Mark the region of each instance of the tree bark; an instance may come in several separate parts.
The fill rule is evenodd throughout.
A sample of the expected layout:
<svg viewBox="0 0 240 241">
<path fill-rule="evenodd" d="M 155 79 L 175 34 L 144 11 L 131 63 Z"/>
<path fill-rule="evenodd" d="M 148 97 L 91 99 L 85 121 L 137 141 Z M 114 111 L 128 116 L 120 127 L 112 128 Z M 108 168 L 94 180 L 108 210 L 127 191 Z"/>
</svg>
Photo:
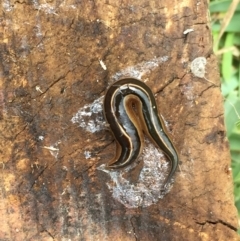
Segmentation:
<svg viewBox="0 0 240 241">
<path fill-rule="evenodd" d="M 212 42 L 207 1 L 174 1 L 152 0 L 126 1 L 100 0 L 80 1 L 2 0 L 1 5 L 1 74 L 0 99 L 1 103 L 0 142 L 0 168 L 0 209 L 1 221 L 0 240 L 121 240 L 202 241 L 237 240 L 237 214 L 234 204 L 229 148 L 225 130 L 217 60 L 212 51 Z M 118 171 L 108 171 L 103 167 L 114 156 L 115 144 L 103 118 L 102 109 L 102 101 L 108 85 L 123 77 L 134 77 L 142 80 L 150 87 L 155 95 L 159 110 L 180 156 L 180 162 L 172 187 L 164 194 L 160 194 L 160 187 L 169 170 L 169 161 L 148 140 L 137 164 Z"/>
</svg>

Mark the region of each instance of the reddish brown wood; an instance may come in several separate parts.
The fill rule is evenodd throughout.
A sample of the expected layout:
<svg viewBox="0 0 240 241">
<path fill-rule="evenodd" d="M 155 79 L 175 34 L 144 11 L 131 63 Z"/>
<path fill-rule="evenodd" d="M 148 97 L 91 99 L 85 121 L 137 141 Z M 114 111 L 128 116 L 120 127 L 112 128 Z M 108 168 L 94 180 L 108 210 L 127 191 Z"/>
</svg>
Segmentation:
<svg viewBox="0 0 240 241">
<path fill-rule="evenodd" d="M 218 64 L 212 50 L 212 41 L 206 1 L 125 0 L 121 1 L 106 0 L 76 1 L 29 1 L 25 0 L 15 1 L 3 0 L 0 5 L 1 11 L 0 23 L 1 28 L 0 103 L 1 113 L 0 118 L 0 209 L 1 221 L 0 240 L 26 241 L 31 240 L 121 240 L 202 241 L 237 240 L 237 214 L 234 204 L 229 149 L 224 126 L 222 97 L 220 91 Z M 146 189 L 146 176 L 141 180 L 142 171 L 146 169 L 146 164 L 153 156 L 146 158 L 130 171 L 124 171 L 118 187 L 112 175 L 99 169 L 114 156 L 115 145 L 111 134 L 104 125 L 101 109 L 101 101 L 108 85 L 117 79 L 125 76 L 138 77 L 147 83 L 155 94 L 159 109 L 166 122 L 174 143 L 179 151 L 181 160 L 172 189 L 161 199 L 151 191 L 155 180 L 159 180 L 151 161 L 149 178 L 151 185 Z M 206 66 L 200 64 L 199 69 L 191 70 L 191 63 L 198 57 L 206 58 Z M 139 191 L 132 194 L 126 193 L 128 185 L 123 180 Z M 145 154 L 150 153 L 151 145 L 146 145 Z M 163 169 L 162 175 L 166 175 L 168 169 Z M 145 193 L 140 192 L 144 183 Z M 164 158 L 160 158 L 160 162 L 165 163 Z"/>
</svg>

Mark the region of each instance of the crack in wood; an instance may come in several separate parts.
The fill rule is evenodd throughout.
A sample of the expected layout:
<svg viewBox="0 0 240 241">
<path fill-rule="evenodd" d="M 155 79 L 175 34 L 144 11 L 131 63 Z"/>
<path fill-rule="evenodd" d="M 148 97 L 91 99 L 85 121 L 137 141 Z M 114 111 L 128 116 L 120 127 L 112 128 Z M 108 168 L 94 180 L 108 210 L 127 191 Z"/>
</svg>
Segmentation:
<svg viewBox="0 0 240 241">
<path fill-rule="evenodd" d="M 34 180 L 30 188 L 29 187 L 29 192 L 31 190 L 36 183 L 36 182 L 39 178 L 44 172 L 48 167 L 48 165 L 46 165 L 39 173 L 35 179 Z"/>
<path fill-rule="evenodd" d="M 237 232 L 238 228 L 237 228 L 230 224 L 224 221 L 219 219 L 220 220 L 215 221 L 205 220 L 204 222 L 200 222 L 196 221 L 196 223 L 203 226 L 207 224 L 211 224 L 215 225 L 217 224 L 221 224 L 234 231 Z"/>
<path fill-rule="evenodd" d="M 43 229 L 45 230 L 42 230 L 42 234 L 44 232 L 48 234 L 54 241 L 55 239 L 54 235 L 52 235 L 47 229 Z"/>
<path fill-rule="evenodd" d="M 138 237 L 135 231 L 135 229 L 132 219 L 135 217 L 131 217 L 130 220 L 130 222 L 132 229 L 133 234 L 135 238 L 135 241 L 138 241 Z"/>
</svg>

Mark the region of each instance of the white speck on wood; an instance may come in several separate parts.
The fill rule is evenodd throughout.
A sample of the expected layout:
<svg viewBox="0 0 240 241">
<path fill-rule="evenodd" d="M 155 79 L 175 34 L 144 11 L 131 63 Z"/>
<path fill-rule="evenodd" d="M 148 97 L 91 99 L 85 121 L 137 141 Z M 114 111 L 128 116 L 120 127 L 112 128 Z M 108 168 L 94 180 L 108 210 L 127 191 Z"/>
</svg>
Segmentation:
<svg viewBox="0 0 240 241">
<path fill-rule="evenodd" d="M 101 60 L 99 60 L 99 62 L 101 66 L 104 70 L 107 70 L 107 68 L 103 61 Z"/>
<path fill-rule="evenodd" d="M 44 136 L 39 136 L 38 139 L 42 141 L 44 140 Z"/>
<path fill-rule="evenodd" d="M 194 29 L 187 29 L 182 33 L 185 35 L 189 33 L 194 31 Z"/>
<path fill-rule="evenodd" d="M 37 86 L 35 87 L 36 91 L 37 91 L 41 93 L 43 93 L 43 92 L 40 88 L 40 86 Z"/>
<path fill-rule="evenodd" d="M 88 151 L 84 151 L 85 158 L 87 159 L 91 158 L 91 153 Z"/>
<path fill-rule="evenodd" d="M 55 147 L 60 143 L 58 142 L 53 145 L 49 146 L 43 146 L 44 149 L 48 149 L 50 151 L 51 155 L 55 157 L 55 159 L 57 159 L 59 152 L 59 148 Z"/>
<path fill-rule="evenodd" d="M 59 149 L 52 146 L 48 147 L 47 146 L 43 146 L 43 148 L 53 151 L 59 151 Z"/>
</svg>

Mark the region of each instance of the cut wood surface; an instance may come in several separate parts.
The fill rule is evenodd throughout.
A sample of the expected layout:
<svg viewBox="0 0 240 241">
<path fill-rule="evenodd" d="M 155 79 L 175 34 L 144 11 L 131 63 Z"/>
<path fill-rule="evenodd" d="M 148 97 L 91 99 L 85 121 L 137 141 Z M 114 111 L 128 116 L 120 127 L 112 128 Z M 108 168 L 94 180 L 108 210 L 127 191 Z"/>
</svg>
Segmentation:
<svg viewBox="0 0 240 241">
<path fill-rule="evenodd" d="M 0 4 L 1 13 L 0 18 L 0 54 L 1 58 L 0 73 L 0 212 L 1 219 L 0 241 L 61 240 L 81 240 L 128 241 L 132 240 L 157 241 L 237 241 L 237 213 L 234 203 L 230 153 L 224 123 L 223 108 L 217 60 L 212 51 L 212 41 L 207 1 L 125 0 L 121 1 L 105 0 L 67 0 L 63 1 L 47 0 L 3 0 Z M 171 186 L 165 193 L 161 193 L 161 186 L 169 171 L 169 160 L 147 140 L 142 154 L 135 164 L 118 171 L 106 170 L 105 165 L 114 157 L 115 147 L 114 138 L 103 118 L 102 102 L 108 86 L 115 81 L 125 77 L 134 77 L 142 80 L 151 88 L 155 96 L 159 111 L 164 120 L 170 136 L 179 153 L 180 163 Z"/>
</svg>

